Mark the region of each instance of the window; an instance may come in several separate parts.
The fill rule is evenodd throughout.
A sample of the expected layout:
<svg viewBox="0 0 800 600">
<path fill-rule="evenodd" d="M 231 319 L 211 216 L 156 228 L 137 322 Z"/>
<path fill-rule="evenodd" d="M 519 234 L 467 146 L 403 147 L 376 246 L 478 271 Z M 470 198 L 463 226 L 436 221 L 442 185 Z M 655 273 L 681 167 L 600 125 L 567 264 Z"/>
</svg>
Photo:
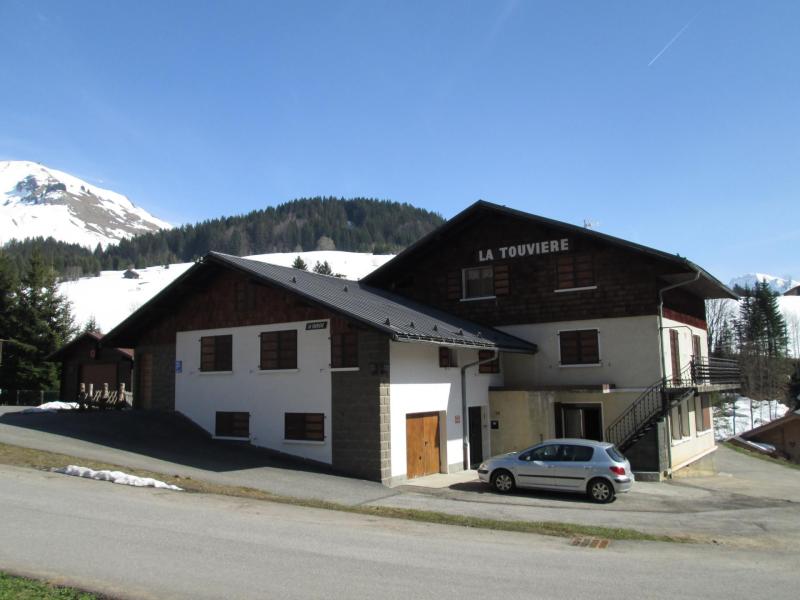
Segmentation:
<svg viewBox="0 0 800 600">
<path fill-rule="evenodd" d="M 285 413 L 285 440 L 324 441 L 324 413 Z"/>
<path fill-rule="evenodd" d="M 584 330 L 565 331 L 559 332 L 560 356 L 560 365 L 600 364 L 599 352 L 598 331 L 597 329 Z"/>
<path fill-rule="evenodd" d="M 297 369 L 297 330 L 285 330 L 283 331 L 265 332 L 260 335 L 260 369 L 265 370 Z"/>
<path fill-rule="evenodd" d="M 475 268 L 463 269 L 463 299 L 494 297 L 495 293 L 494 288 L 494 275 L 492 267 L 479 267 Z"/>
<path fill-rule="evenodd" d="M 331 337 L 331 364 L 332 368 L 339 368 L 358 367 L 358 335 L 357 331 L 347 331 L 339 333 L 333 333 Z"/>
<path fill-rule="evenodd" d="M 695 397 L 695 409 L 696 429 L 698 432 L 703 431 L 708 431 L 711 427 L 711 416 L 709 395 L 705 394 L 701 394 Z"/>
<path fill-rule="evenodd" d="M 457 355 L 455 349 L 451 348 L 443 347 L 439 347 L 439 366 L 443 368 L 454 367 L 458 367 L 457 359 Z"/>
<path fill-rule="evenodd" d="M 224 371 L 232 371 L 232 335 L 221 335 L 219 336 L 206 336 L 201 338 L 201 363 L 200 370 L 205 372 Z"/>
<path fill-rule="evenodd" d="M 248 412 L 216 412 L 215 436 L 220 437 L 226 437 L 249 438 L 249 418 L 250 416 Z"/>
<path fill-rule="evenodd" d="M 558 257 L 557 266 L 556 288 L 560 290 L 589 287 L 595 286 L 595 281 L 593 261 L 591 254 L 566 254 Z"/>
<path fill-rule="evenodd" d="M 563 461 L 586 462 L 592 460 L 594 449 L 588 446 L 572 445 L 561 445 L 561 458 Z"/>
<path fill-rule="evenodd" d="M 519 458 L 522 460 L 531 461 L 556 461 L 560 460 L 559 457 L 560 446 L 555 444 L 537 447 Z"/>
<path fill-rule="evenodd" d="M 500 372 L 499 354 L 498 357 L 491 361 L 479 365 L 479 373 L 486 373 L 491 374 Z M 479 350 L 479 360 L 481 361 L 489 359 L 494 355 L 494 352 L 490 350 Z"/>
</svg>

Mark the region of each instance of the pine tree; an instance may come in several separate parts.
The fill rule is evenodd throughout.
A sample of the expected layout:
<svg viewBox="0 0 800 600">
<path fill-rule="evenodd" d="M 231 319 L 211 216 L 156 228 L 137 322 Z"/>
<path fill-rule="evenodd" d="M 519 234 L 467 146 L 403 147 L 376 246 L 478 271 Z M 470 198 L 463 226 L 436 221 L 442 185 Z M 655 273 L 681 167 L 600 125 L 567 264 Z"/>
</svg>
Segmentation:
<svg viewBox="0 0 800 600">
<path fill-rule="evenodd" d="M 298 255 L 294 261 L 292 265 L 293 268 L 303 270 L 308 270 L 308 267 L 304 260 Z"/>
<path fill-rule="evenodd" d="M 321 264 L 318 260 L 313 268 L 313 272 L 320 274 L 329 275 L 333 275 L 333 271 L 330 265 L 327 260 L 322 263 Z"/>
<path fill-rule="evenodd" d="M 69 339 L 75 331 L 69 303 L 58 293 L 55 276 L 52 268 L 46 265 L 40 253 L 35 252 L 31 258 L 28 270 L 20 282 L 18 290 L 18 300 L 13 312 L 16 330 L 16 339 L 19 343 L 14 345 L 14 351 L 9 353 L 9 360 L 4 366 L 2 387 L 9 389 L 43 390 L 56 388 L 58 384 L 58 365 L 45 361 L 45 357 L 54 351 Z"/>
</svg>

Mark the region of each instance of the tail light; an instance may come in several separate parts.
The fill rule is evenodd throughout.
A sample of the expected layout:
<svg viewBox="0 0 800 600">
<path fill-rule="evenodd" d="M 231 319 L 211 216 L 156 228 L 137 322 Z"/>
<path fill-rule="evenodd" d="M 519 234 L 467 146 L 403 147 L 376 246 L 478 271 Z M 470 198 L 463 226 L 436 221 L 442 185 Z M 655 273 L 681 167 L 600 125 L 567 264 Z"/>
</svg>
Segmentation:
<svg viewBox="0 0 800 600">
<path fill-rule="evenodd" d="M 624 476 L 626 472 L 624 467 L 615 466 L 611 466 L 610 469 L 613 473 L 620 476 Z"/>
</svg>

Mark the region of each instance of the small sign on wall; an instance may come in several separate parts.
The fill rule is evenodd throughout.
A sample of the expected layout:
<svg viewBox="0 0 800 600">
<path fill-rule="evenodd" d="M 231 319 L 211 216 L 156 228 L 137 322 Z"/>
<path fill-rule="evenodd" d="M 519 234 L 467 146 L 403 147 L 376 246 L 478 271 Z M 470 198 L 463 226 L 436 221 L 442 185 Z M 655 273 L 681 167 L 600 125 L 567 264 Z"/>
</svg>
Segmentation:
<svg viewBox="0 0 800 600">
<path fill-rule="evenodd" d="M 461 415 L 455 415 L 454 418 L 454 420 L 456 424 L 460 424 L 461 422 Z"/>
<path fill-rule="evenodd" d="M 492 430 L 496 430 L 499 429 L 499 420 L 491 420 L 490 422 L 490 426 Z"/>
<path fill-rule="evenodd" d="M 182 373 L 182 360 L 176 360 L 175 363 L 175 372 L 178 373 Z"/>
<path fill-rule="evenodd" d="M 305 330 L 321 330 L 327 328 L 327 321 L 318 321 L 306 323 Z"/>
</svg>

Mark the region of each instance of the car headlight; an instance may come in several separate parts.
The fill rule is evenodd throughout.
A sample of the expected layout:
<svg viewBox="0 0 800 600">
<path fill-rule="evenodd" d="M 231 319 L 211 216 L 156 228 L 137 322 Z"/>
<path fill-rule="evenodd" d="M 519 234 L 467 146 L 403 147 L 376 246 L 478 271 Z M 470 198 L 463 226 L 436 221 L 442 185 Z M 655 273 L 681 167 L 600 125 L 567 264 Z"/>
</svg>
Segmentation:
<svg viewBox="0 0 800 600">
<path fill-rule="evenodd" d="M 481 463 L 478 468 L 480 470 L 487 470 L 487 466 L 486 463 Z"/>
</svg>

